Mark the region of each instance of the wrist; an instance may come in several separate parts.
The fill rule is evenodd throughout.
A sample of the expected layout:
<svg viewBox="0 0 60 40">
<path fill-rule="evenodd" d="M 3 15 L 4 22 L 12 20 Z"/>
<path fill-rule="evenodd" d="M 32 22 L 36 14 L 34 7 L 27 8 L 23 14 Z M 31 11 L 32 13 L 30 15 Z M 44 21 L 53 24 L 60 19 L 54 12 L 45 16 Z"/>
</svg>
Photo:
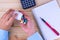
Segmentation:
<svg viewBox="0 0 60 40">
<path fill-rule="evenodd" d="M 9 32 L 7 30 L 1 29 L 0 30 L 2 32 Z"/>
<path fill-rule="evenodd" d="M 5 30 L 8 31 L 10 29 L 6 28 L 0 28 L 1 30 Z"/>
</svg>

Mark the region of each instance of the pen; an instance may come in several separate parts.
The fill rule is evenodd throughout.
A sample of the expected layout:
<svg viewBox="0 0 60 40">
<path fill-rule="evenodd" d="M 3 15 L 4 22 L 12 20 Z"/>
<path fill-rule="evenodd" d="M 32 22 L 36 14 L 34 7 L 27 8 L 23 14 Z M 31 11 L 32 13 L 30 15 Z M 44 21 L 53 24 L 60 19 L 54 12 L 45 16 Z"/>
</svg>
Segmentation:
<svg viewBox="0 0 60 40">
<path fill-rule="evenodd" d="M 42 18 L 40 16 L 41 20 L 53 31 L 58 37 L 59 34 L 55 29 L 51 27 L 51 25 Z"/>
</svg>

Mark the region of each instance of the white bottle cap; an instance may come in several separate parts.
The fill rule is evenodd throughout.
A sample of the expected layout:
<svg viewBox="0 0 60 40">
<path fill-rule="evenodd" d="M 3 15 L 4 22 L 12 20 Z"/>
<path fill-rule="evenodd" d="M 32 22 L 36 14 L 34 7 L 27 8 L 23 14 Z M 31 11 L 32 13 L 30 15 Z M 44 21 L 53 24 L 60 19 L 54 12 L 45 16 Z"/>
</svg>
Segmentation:
<svg viewBox="0 0 60 40">
<path fill-rule="evenodd" d="M 16 18 L 17 20 L 21 20 L 21 19 L 23 15 L 22 13 L 18 11 L 15 11 L 13 12 L 18 14 Z"/>
</svg>

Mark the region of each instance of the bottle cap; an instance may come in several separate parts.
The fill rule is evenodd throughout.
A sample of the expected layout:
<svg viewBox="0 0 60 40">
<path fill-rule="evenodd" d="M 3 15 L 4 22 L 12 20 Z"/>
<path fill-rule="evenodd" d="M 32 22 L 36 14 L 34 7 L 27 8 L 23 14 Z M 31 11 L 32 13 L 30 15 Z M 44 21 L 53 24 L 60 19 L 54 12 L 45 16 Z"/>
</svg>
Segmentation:
<svg viewBox="0 0 60 40">
<path fill-rule="evenodd" d="M 23 15 L 22 13 L 18 11 L 15 11 L 13 12 L 18 14 L 16 18 L 17 20 L 21 20 L 21 19 Z"/>
</svg>

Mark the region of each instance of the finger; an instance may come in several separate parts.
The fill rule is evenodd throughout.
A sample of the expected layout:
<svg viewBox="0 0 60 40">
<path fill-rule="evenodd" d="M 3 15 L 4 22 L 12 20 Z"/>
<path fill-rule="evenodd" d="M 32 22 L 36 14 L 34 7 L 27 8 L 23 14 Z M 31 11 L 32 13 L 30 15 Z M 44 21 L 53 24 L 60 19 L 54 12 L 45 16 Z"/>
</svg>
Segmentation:
<svg viewBox="0 0 60 40">
<path fill-rule="evenodd" d="M 28 16 L 24 16 L 28 21 L 32 19 Z"/>
<path fill-rule="evenodd" d="M 22 23 L 20 23 L 21 28 L 22 27 L 25 27 L 26 25 Z"/>
<path fill-rule="evenodd" d="M 10 19 L 10 18 L 14 13 L 13 12 L 15 11 L 11 11 L 6 17 L 5 19 L 6 21 Z"/>
<path fill-rule="evenodd" d="M 26 29 L 26 25 L 22 23 L 20 23 L 20 25 L 23 30 Z"/>
<path fill-rule="evenodd" d="M 31 29 L 28 27 L 26 26 L 28 25 L 20 24 L 21 28 L 26 32 L 27 32 Z"/>
<path fill-rule="evenodd" d="M 14 21 L 17 15 L 18 14 L 15 14 L 9 19 L 8 24 L 12 24 Z"/>
<path fill-rule="evenodd" d="M 27 16 L 27 13 L 25 11 L 19 10 L 19 13 L 20 11 L 23 15 Z"/>
<path fill-rule="evenodd" d="M 12 11 L 14 10 L 10 9 L 0 18 L 4 18 L 3 19 Z"/>
<path fill-rule="evenodd" d="M 0 21 L 4 22 L 2 21 L 4 20 L 5 21 L 6 16 L 10 13 L 11 10 L 12 12 L 12 9 L 10 9 L 2 16 Z"/>
</svg>

